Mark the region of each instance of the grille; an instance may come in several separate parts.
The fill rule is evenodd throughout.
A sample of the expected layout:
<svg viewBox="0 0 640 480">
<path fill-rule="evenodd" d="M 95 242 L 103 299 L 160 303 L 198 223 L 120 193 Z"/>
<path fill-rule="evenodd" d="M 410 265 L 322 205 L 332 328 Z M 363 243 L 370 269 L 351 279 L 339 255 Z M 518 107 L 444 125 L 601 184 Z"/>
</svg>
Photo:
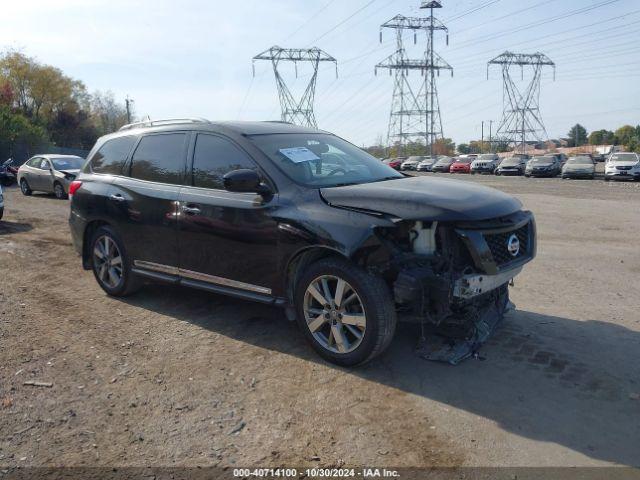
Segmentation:
<svg viewBox="0 0 640 480">
<path fill-rule="evenodd" d="M 485 234 L 485 240 L 492 254 L 494 260 L 498 268 L 502 267 L 510 263 L 530 255 L 529 248 L 529 233 L 530 225 L 528 224 L 514 231 L 496 234 Z M 508 251 L 508 243 L 512 234 L 515 234 L 519 241 L 520 247 L 518 254 L 514 256 Z"/>
<path fill-rule="evenodd" d="M 624 170 L 622 171 L 631 170 L 632 167 L 630 166 L 617 166 L 616 168 L 619 170 Z"/>
</svg>

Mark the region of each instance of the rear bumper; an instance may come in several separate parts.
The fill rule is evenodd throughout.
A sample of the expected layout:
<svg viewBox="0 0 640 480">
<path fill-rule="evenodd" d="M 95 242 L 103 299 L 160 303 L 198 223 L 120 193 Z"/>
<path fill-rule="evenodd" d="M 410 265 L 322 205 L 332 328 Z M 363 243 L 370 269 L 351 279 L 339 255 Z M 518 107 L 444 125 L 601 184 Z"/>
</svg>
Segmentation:
<svg viewBox="0 0 640 480">
<path fill-rule="evenodd" d="M 69 221 L 70 230 L 73 243 L 75 249 L 78 254 L 82 256 L 83 252 L 84 238 L 83 238 L 86 227 L 86 221 L 80 216 L 72 210 L 70 214 Z"/>
</svg>

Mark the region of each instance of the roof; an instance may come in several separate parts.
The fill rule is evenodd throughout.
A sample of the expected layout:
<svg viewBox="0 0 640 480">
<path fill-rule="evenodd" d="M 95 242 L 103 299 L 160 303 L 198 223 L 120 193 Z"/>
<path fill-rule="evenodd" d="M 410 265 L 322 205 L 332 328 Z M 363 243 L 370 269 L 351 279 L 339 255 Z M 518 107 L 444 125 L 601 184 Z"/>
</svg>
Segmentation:
<svg viewBox="0 0 640 480">
<path fill-rule="evenodd" d="M 32 156 L 37 157 L 41 157 L 49 159 L 55 159 L 74 158 L 78 158 L 82 159 L 82 157 L 75 155 L 52 154 L 51 154 L 38 154 Z"/>
<path fill-rule="evenodd" d="M 187 125 L 190 129 L 199 130 L 210 130 L 208 129 L 233 131 L 235 133 L 243 135 L 253 135 L 283 133 L 317 133 L 318 129 L 304 127 L 281 121 L 211 121 L 201 118 L 178 118 L 174 119 L 152 120 L 138 122 L 126 125 L 120 128 L 117 133 L 123 133 L 156 130 L 169 130 L 180 129 Z"/>
</svg>

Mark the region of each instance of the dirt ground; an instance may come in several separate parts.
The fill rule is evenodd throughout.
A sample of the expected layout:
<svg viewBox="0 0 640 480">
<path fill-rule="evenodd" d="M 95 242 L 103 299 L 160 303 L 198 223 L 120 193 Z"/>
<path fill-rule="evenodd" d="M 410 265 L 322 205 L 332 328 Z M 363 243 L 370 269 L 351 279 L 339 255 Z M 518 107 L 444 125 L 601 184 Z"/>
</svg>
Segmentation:
<svg viewBox="0 0 640 480">
<path fill-rule="evenodd" d="M 210 465 L 241 466 L 555 466 L 640 465 L 640 184 L 465 176 L 463 180 L 483 183 L 516 195 L 537 216 L 539 240 L 538 258 L 517 278 L 511 296 L 517 307 L 477 358 L 455 367 L 423 361 L 412 353 L 416 336 L 415 326 L 401 326 L 387 355 L 362 368 L 347 371 L 319 360 L 281 310 L 172 286 L 153 286 L 126 300 L 109 298 L 99 289 L 90 272 L 83 271 L 71 244 L 67 225 L 68 203 L 42 194 L 24 198 L 16 188 L 7 189 L 5 217 L 0 223 L 0 466 L 86 465 L 119 466 L 187 466 Z M 25 385 L 27 381 L 50 382 L 52 387 Z"/>
</svg>

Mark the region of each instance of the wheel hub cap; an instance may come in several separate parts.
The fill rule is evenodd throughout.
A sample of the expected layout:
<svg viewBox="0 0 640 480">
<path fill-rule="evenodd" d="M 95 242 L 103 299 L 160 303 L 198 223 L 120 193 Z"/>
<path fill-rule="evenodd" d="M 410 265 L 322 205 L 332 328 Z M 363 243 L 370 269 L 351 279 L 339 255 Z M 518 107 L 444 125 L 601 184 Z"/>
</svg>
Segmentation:
<svg viewBox="0 0 640 480">
<path fill-rule="evenodd" d="M 335 353 L 348 353 L 356 349 L 362 341 L 366 328 L 366 318 L 364 308 L 360 298 L 352 286 L 338 276 L 324 275 L 313 280 L 305 292 L 303 309 L 307 325 L 315 340 L 324 348 Z"/>
</svg>

